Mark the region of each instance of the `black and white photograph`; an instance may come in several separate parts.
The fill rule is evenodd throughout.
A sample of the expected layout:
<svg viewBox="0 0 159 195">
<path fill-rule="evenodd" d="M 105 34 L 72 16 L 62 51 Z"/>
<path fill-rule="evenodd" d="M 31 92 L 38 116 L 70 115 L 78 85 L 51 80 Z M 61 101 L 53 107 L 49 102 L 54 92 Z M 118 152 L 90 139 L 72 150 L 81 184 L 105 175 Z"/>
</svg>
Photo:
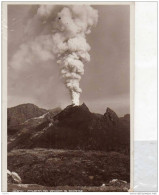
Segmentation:
<svg viewBox="0 0 159 195">
<path fill-rule="evenodd" d="M 132 52 L 131 47 L 131 15 L 132 3 L 119 4 L 119 3 L 105 4 L 86 2 L 75 3 L 59 2 L 38 2 L 32 3 L 11 3 L 7 5 L 7 121 L 7 192 L 68 192 L 72 191 L 83 192 L 129 192 L 131 182 L 130 166 L 131 156 L 131 130 L 130 126 L 131 120 L 131 111 L 130 107 L 131 93 L 131 59 Z"/>
</svg>

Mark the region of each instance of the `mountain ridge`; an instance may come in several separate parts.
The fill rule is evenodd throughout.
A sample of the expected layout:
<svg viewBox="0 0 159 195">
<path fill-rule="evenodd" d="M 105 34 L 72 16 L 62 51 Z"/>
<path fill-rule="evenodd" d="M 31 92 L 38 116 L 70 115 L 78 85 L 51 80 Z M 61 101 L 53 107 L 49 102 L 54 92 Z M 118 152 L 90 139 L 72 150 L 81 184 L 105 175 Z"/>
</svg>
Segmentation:
<svg viewBox="0 0 159 195">
<path fill-rule="evenodd" d="M 114 150 L 121 150 L 124 152 L 129 152 L 130 134 L 130 122 L 127 115 L 121 119 L 114 111 L 107 107 L 105 114 L 103 115 L 99 114 L 90 112 L 89 108 L 84 103 L 79 106 L 69 105 L 64 109 L 60 111 L 60 110 L 55 114 L 47 111 L 45 114 L 40 117 L 36 117 L 31 119 L 25 123 L 17 127 L 18 131 L 14 134 L 9 137 L 8 142 L 8 146 L 9 150 L 16 148 L 31 148 L 40 147 L 44 148 L 67 149 L 71 149 L 94 150 L 103 150 L 107 151 Z"/>
</svg>

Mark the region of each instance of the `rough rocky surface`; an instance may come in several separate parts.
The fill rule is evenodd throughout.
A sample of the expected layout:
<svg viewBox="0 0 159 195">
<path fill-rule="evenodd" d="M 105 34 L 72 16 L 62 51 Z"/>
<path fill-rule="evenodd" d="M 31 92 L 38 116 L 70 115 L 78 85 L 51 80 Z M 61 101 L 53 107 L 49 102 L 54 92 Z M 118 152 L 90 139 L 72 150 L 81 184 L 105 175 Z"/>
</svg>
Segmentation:
<svg viewBox="0 0 159 195">
<path fill-rule="evenodd" d="M 123 180 L 129 183 L 130 179 L 130 175 L 129 174 L 130 170 L 129 163 L 129 156 L 120 153 L 114 152 L 89 151 L 73 150 L 63 150 L 43 149 L 37 148 L 39 149 L 23 149 L 13 150 L 8 153 L 8 169 L 15 172 L 19 175 L 21 179 L 23 184 L 36 184 L 44 186 L 95 186 L 99 187 L 103 185 L 113 186 L 113 182 L 111 185 L 110 181 L 114 179 Z M 115 185 L 116 187 L 122 185 Z"/>
<path fill-rule="evenodd" d="M 19 184 L 21 183 L 21 179 L 19 175 L 15 172 L 10 172 L 8 169 L 7 171 L 7 181 L 8 183 Z"/>
</svg>

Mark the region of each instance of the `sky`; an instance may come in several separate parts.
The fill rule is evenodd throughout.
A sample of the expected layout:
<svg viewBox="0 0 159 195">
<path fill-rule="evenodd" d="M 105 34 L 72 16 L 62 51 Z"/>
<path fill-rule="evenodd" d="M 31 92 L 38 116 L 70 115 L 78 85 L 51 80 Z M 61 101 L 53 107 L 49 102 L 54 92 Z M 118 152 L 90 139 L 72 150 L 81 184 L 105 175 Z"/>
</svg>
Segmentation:
<svg viewBox="0 0 159 195">
<path fill-rule="evenodd" d="M 122 116 L 130 112 L 130 102 L 129 104 L 130 92 L 130 48 L 129 50 L 130 43 L 130 39 L 129 35 L 130 31 L 129 5 L 95 5 L 97 6 L 91 6 L 98 10 L 98 22 L 95 28 L 94 26 L 91 32 L 87 37 L 87 41 L 91 47 L 90 54 L 90 62 L 86 63 L 84 70 L 85 72 L 80 82 L 80 86 L 82 90 L 80 98 L 80 105 L 84 102 L 89 107 L 90 111 L 103 114 L 105 113 L 107 107 L 108 107 L 115 111 L 118 116 Z M 27 64 L 26 62 L 20 61 L 15 66 L 11 65 L 14 60 L 13 57 L 19 49 L 21 45 L 30 41 L 33 37 L 25 37 L 25 28 L 28 22 L 33 16 L 33 14 L 37 8 L 37 5 L 9 5 L 8 8 L 8 107 L 12 107 L 24 103 L 32 103 L 42 108 L 50 109 L 59 106 L 63 108 L 72 103 L 67 89 L 61 80 L 60 71 L 55 59 L 50 58 L 46 60 L 44 54 L 41 61 L 41 56 L 34 56 L 33 61 Z M 33 28 L 37 29 L 34 33 L 38 33 L 38 27 L 33 23 Z"/>
</svg>

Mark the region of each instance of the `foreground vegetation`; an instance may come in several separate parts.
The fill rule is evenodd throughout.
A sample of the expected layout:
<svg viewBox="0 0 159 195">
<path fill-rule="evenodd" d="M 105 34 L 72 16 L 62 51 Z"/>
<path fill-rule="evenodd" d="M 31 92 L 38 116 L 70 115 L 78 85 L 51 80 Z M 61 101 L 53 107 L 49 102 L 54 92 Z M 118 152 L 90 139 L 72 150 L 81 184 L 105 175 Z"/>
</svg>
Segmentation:
<svg viewBox="0 0 159 195">
<path fill-rule="evenodd" d="M 123 191 L 124 186 L 128 188 L 128 185 L 130 178 L 129 156 L 127 155 L 116 152 L 87 151 L 77 150 L 62 150 L 50 149 L 36 148 L 34 149 L 21 149 L 13 150 L 8 153 L 8 170 L 16 172 L 21 178 L 23 184 L 32 184 L 28 186 L 30 187 L 19 186 L 15 184 L 9 184 L 9 188 L 12 192 L 15 187 L 20 190 L 24 190 L 29 188 L 29 190 L 45 190 L 43 189 L 54 190 L 71 190 L 96 191 Z M 110 185 L 109 182 L 113 179 L 124 180 L 128 184 L 117 185 Z"/>
</svg>

